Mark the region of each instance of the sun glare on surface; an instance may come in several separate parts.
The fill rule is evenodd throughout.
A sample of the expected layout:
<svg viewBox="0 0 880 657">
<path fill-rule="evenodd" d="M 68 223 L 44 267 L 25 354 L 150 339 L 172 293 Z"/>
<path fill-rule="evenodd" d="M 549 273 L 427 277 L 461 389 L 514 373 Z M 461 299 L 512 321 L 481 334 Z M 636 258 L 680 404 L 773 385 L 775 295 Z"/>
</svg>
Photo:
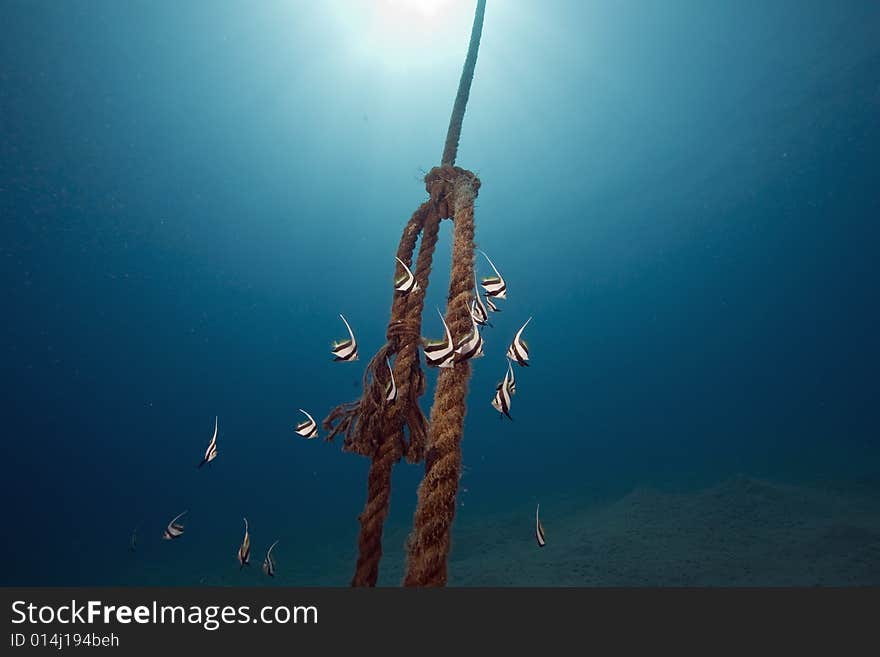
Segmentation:
<svg viewBox="0 0 880 657">
<path fill-rule="evenodd" d="M 386 70 L 401 71 L 431 67 L 446 56 L 461 57 L 461 49 L 450 49 L 450 43 L 467 44 L 474 3 L 468 0 L 344 0 L 333 3 L 336 16 L 346 27 L 346 43 L 357 57 L 381 64 Z"/>
<path fill-rule="evenodd" d="M 438 13 L 444 6 L 449 4 L 450 0 L 379 0 L 378 4 L 383 5 L 385 11 L 400 12 L 416 11 L 425 17 L 431 17 Z"/>
</svg>

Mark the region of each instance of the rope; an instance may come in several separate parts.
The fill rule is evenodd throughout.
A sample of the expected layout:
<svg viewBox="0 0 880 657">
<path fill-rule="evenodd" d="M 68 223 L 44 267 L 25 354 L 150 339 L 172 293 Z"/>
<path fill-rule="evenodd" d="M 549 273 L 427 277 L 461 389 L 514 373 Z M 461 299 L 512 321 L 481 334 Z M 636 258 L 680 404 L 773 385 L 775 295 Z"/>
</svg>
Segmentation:
<svg viewBox="0 0 880 657">
<path fill-rule="evenodd" d="M 388 329 L 386 333 L 387 342 L 373 357 L 365 369 L 362 381 L 362 395 L 359 400 L 342 404 L 333 409 L 321 424 L 328 432 L 327 441 L 340 434 L 344 435 L 343 450 L 371 456 L 381 441 L 385 408 L 383 387 L 387 373 L 385 361 L 411 342 L 416 342 L 421 330 L 421 308 L 427 287 L 433 252 L 436 242 L 436 229 L 432 229 L 435 237 L 430 239 L 431 227 L 423 237 L 414 274 L 421 288 L 406 295 L 394 293 Z M 432 202 L 425 202 L 413 214 L 403 232 L 396 256 L 405 262 L 411 262 L 417 239 L 426 224 L 437 223 L 431 217 L 433 213 Z M 399 358 L 395 364 L 395 380 L 401 381 L 398 398 L 406 403 L 410 399 L 400 392 L 413 373 L 400 368 L 402 364 Z"/>
<path fill-rule="evenodd" d="M 406 586 L 441 586 L 446 584 L 451 525 L 455 514 L 457 492 L 461 469 L 461 443 L 466 406 L 466 399 L 471 371 L 470 362 L 464 361 L 442 371 L 438 377 L 429 425 L 425 475 L 419 487 L 417 507 L 414 516 L 413 530 L 407 542 L 407 568 L 404 580 Z M 474 267 L 474 225 L 473 206 L 480 180 L 466 171 L 456 179 L 454 198 L 454 217 L 453 258 L 446 321 L 453 336 L 465 336 L 472 326 L 469 308 L 471 298 Z"/>
<path fill-rule="evenodd" d="M 481 35 L 485 10 L 485 0 L 478 0 L 466 59 L 463 68 L 456 97 L 454 103 L 441 162 L 445 166 L 451 166 L 455 164 L 463 119 L 473 77 Z"/>
<path fill-rule="evenodd" d="M 478 1 L 467 55 L 452 112 L 441 165 L 432 169 L 424 178 L 429 198 L 413 213 L 402 234 L 396 257 L 410 264 L 419 234 L 421 239 L 414 275 L 420 288 L 403 295 L 394 293 L 385 343 L 367 364 L 362 381 L 362 395 L 358 400 L 337 405 L 322 422 L 328 440 L 343 435 L 343 450 L 371 457 L 367 501 L 359 517 L 358 560 L 351 586 L 376 586 L 382 550 L 381 538 L 390 503 L 392 467 L 404 456 L 410 463 L 426 460 L 426 475 L 420 487 L 405 584 L 445 584 L 450 527 L 454 513 L 461 458 L 460 448 L 470 367 L 466 361 L 440 373 L 429 425 L 418 403 L 427 386 L 419 358 L 422 315 L 441 219 L 455 219 L 452 271 L 446 321 L 455 339 L 467 334 L 472 327 L 469 308 L 473 270 L 474 232 L 473 203 L 481 182 L 472 173 L 454 166 L 463 119 L 475 67 L 485 8 L 485 0 Z M 385 399 L 385 385 L 388 380 L 386 360 L 396 355 L 392 373 L 397 384 L 397 399 L 389 405 Z"/>
<path fill-rule="evenodd" d="M 367 502 L 359 517 L 360 529 L 358 541 L 359 555 L 351 586 L 375 586 L 382 553 L 381 538 L 390 503 L 392 467 L 403 457 L 414 463 L 422 460 L 426 443 L 427 423 L 418 401 L 425 390 L 425 379 L 420 365 L 418 348 L 421 334 L 421 316 L 439 230 L 440 221 L 434 202 L 426 201 L 414 214 L 403 233 L 397 255 L 405 262 L 411 259 L 420 228 L 422 236 L 414 274 L 420 288 L 405 295 L 395 294 L 386 336 L 388 341 L 373 357 L 367 367 L 363 379 L 363 393 L 360 400 L 336 406 L 322 423 L 330 440 L 341 432 L 344 436 L 343 449 L 370 456 L 371 462 L 368 478 Z M 388 406 L 384 394 L 388 375 L 385 359 L 397 354 L 393 367 L 398 394 L 396 402 Z"/>
</svg>

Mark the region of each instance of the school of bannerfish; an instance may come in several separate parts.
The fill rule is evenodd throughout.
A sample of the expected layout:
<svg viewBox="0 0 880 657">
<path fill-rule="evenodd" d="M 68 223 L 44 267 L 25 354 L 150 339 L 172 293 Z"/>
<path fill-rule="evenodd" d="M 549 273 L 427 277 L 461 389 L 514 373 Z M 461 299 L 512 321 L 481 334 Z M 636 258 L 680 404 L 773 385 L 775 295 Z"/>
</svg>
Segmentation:
<svg viewBox="0 0 880 657">
<path fill-rule="evenodd" d="M 478 286 L 476 269 L 474 275 L 474 291 L 470 306 L 472 329 L 456 343 L 441 311 L 437 309 L 444 331 L 444 337 L 436 340 L 422 339 L 421 346 L 428 366 L 440 368 L 452 368 L 456 363 L 484 356 L 482 328 L 494 326 L 489 322 L 489 312 L 501 312 L 497 301 L 507 299 L 507 285 L 496 266 L 485 252 L 481 251 L 495 274 L 483 278 Z M 521 367 L 529 366 L 529 348 L 522 335 L 533 317 L 529 317 L 515 334 L 506 351 L 506 368 L 503 378 L 496 386 L 490 405 L 499 413 L 499 417 L 512 419 L 510 412 L 512 398 L 517 391 L 513 363 Z M 358 344 L 354 332 L 346 318 L 339 314 L 349 336 L 331 343 L 333 362 L 354 362 L 358 360 Z M 395 258 L 402 272 L 394 278 L 394 290 L 400 294 L 408 294 L 421 289 L 411 269 L 399 258 Z M 309 440 L 317 438 L 319 433 L 317 420 L 304 409 L 298 409 L 306 418 L 294 425 L 294 432 L 301 437 Z M 217 441 L 220 419 L 216 417 L 214 431 L 198 468 L 212 462 L 218 455 Z M 237 554 L 240 569 L 249 564 L 250 550 L 250 534 L 248 520 L 244 518 L 245 532 Z M 189 510 L 174 517 L 165 528 L 163 535 L 164 540 L 178 539 L 184 532 L 184 526 L 180 520 Z M 266 575 L 275 577 L 276 563 L 272 553 L 278 541 L 269 546 L 261 568 Z M 394 403 L 398 397 L 391 361 L 385 359 L 391 377 L 386 387 L 386 403 Z M 539 548 L 545 545 L 544 529 L 539 517 L 540 504 L 535 513 L 535 536 Z M 136 529 L 130 541 L 132 552 L 136 543 Z"/>
</svg>

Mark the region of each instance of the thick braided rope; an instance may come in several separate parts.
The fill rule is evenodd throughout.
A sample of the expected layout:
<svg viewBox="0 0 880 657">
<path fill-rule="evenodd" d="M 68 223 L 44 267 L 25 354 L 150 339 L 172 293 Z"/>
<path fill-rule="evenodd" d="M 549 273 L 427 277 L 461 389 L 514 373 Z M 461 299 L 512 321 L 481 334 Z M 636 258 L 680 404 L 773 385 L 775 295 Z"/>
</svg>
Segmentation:
<svg viewBox="0 0 880 657">
<path fill-rule="evenodd" d="M 415 323 L 406 320 L 410 316 L 407 311 L 414 295 L 424 295 L 424 290 L 427 286 L 427 274 L 423 274 L 425 283 L 420 291 L 404 295 L 394 293 L 387 334 L 387 341 L 372 358 L 365 369 L 362 381 L 363 392 L 359 400 L 342 404 L 333 409 L 323 421 L 322 425 L 328 432 L 326 439 L 331 440 L 337 435 L 342 434 L 344 438 L 343 449 L 369 456 L 373 454 L 382 440 L 385 413 L 384 384 L 388 378 L 385 360 L 395 354 L 401 345 L 406 343 L 406 335 L 401 332 L 401 327 L 409 327 L 417 336 L 420 330 L 419 317 Z M 433 213 L 432 202 L 426 201 L 414 212 L 403 231 L 396 256 L 406 263 L 411 262 L 416 242 L 428 216 Z M 426 255 L 424 239 L 419 258 L 421 266 L 429 272 L 433 253 L 433 244 Z M 409 398 L 398 396 L 405 404 Z M 395 381 L 399 373 L 395 370 Z"/>
<path fill-rule="evenodd" d="M 351 582 L 352 586 L 375 586 L 382 553 L 381 538 L 390 503 L 392 467 L 404 454 L 409 462 L 419 462 L 424 456 L 428 426 L 417 400 L 425 391 L 425 379 L 420 365 L 418 348 L 421 338 L 421 317 L 441 219 L 452 214 L 454 181 L 462 176 L 471 181 L 471 198 L 480 184 L 473 175 L 457 167 L 436 167 L 426 177 L 426 186 L 431 198 L 419 208 L 404 230 L 397 256 L 406 262 L 413 254 L 417 221 L 422 233 L 418 259 L 413 270 L 420 289 L 405 295 L 395 295 L 387 333 L 387 342 L 372 359 L 364 376 L 364 393 L 360 401 L 337 407 L 324 422 L 325 428 L 339 417 L 343 418 L 335 433 L 345 424 L 346 450 L 371 455 L 367 501 L 360 516 L 359 553 L 355 574 Z M 393 372 L 398 386 L 398 402 L 389 405 L 383 403 L 387 371 L 384 357 L 397 352 Z M 404 427 L 408 429 L 408 442 L 404 437 Z"/>
<path fill-rule="evenodd" d="M 397 383 L 397 401 L 390 406 L 382 406 L 383 413 L 376 412 L 380 407 L 375 404 L 369 405 L 374 412 L 369 416 L 372 421 L 367 430 L 363 416 L 358 423 L 363 442 L 368 444 L 372 454 L 367 482 L 367 500 L 358 519 L 361 527 L 358 537 L 358 558 L 351 586 L 375 586 L 379 576 L 379 563 L 382 557 L 382 533 L 391 500 L 391 470 L 404 454 L 410 462 L 417 462 L 423 458 L 427 424 L 418 402 L 425 389 L 425 383 L 419 360 L 418 348 L 421 331 L 421 316 L 441 220 L 432 205 L 423 212 L 422 239 L 414 273 L 421 289 L 395 298 L 388 327 L 386 346 L 379 350 L 371 364 L 374 374 L 373 391 L 380 389 L 384 392 L 384 384 L 374 373 L 383 371 L 385 356 L 393 350 L 397 351 L 394 367 L 394 378 Z M 400 248 L 398 258 L 411 257 L 413 249 Z M 404 424 L 409 430 L 409 441 L 404 440 Z"/>
<path fill-rule="evenodd" d="M 466 399 L 471 371 L 470 363 L 465 361 L 441 372 L 438 377 L 429 425 L 425 475 L 419 487 L 413 529 L 407 544 L 408 557 L 404 586 L 441 586 L 446 584 L 451 525 L 455 515 L 457 491 L 461 468 L 461 443 L 466 406 Z M 456 176 L 454 192 L 454 233 L 452 267 L 446 318 L 450 331 L 457 342 L 472 329 L 469 306 L 472 295 L 474 264 L 474 224 L 473 205 L 480 182 L 472 174 L 464 172 Z"/>
<path fill-rule="evenodd" d="M 384 524 L 390 505 L 392 467 L 400 458 L 399 440 L 387 440 L 381 444 L 371 461 L 368 477 L 368 494 L 364 509 L 359 516 L 360 530 L 358 538 L 358 556 L 355 573 L 351 581 L 351 586 L 376 586 L 382 553 L 382 537 Z"/>
<path fill-rule="evenodd" d="M 338 405 L 323 421 L 329 440 L 341 433 L 345 436 L 343 449 L 371 456 L 367 502 L 360 516 L 359 557 L 352 585 L 375 586 L 381 554 L 381 536 L 390 501 L 392 467 L 404 454 L 411 463 L 421 460 L 430 437 L 418 400 L 425 390 L 425 379 L 419 362 L 418 345 L 421 339 L 421 317 L 440 220 L 450 216 L 451 176 L 456 180 L 454 204 L 456 223 L 452 278 L 446 321 L 455 337 L 464 335 L 470 320 L 467 301 L 452 291 L 468 289 L 473 271 L 473 202 L 480 184 L 475 176 L 454 166 L 463 118 L 475 66 L 486 0 L 478 0 L 468 52 L 454 105 L 440 167 L 435 167 L 424 179 L 431 198 L 414 213 L 401 238 L 397 256 L 404 262 L 410 262 L 418 234 L 422 231 L 422 241 L 414 274 L 421 290 L 394 298 L 385 344 L 372 358 L 363 375 L 363 394 L 359 401 Z M 432 448 L 432 454 L 443 454 L 450 439 L 457 454 L 455 487 L 460 466 L 460 443 L 470 365 L 463 362 L 455 375 L 460 394 L 455 394 L 455 382 L 443 382 L 444 398 L 435 395 L 432 418 L 440 400 L 455 404 L 460 415 L 456 437 L 443 430 L 434 433 L 440 449 Z M 382 367 L 385 359 L 397 353 L 393 369 L 398 388 L 397 400 L 390 407 L 382 402 L 387 373 Z M 442 551 L 442 583 L 445 583 L 445 562 L 448 551 L 448 528 L 454 513 L 454 488 L 451 511 L 446 528 L 446 546 Z M 429 456 L 426 463 L 426 476 L 433 471 L 438 456 Z M 461 244 L 469 244 L 466 264 L 461 255 Z M 438 380 L 438 395 L 444 377 L 445 371 Z M 403 427 L 409 429 L 407 441 Z M 462 231 L 460 223 L 470 226 Z"/>
<path fill-rule="evenodd" d="M 424 376 L 421 370 L 418 351 L 420 328 L 414 333 L 410 330 L 404 332 L 405 337 L 394 364 L 395 380 L 398 386 L 398 401 L 386 409 L 382 438 L 373 455 L 368 476 L 368 492 L 366 504 L 359 518 L 361 527 L 358 539 L 359 552 L 355 574 L 351 586 L 376 586 L 382 552 L 382 537 L 384 524 L 390 505 L 392 468 L 405 452 L 410 462 L 417 462 L 423 457 L 426 431 L 426 422 L 418 403 L 418 398 L 425 390 Z M 429 212 L 425 221 L 419 255 L 414 273 L 422 289 L 406 296 L 414 299 L 405 309 L 405 316 L 397 323 L 409 326 L 419 326 L 433 253 L 436 245 L 440 219 L 434 212 Z M 409 443 L 404 442 L 404 423 L 409 429 Z"/>
</svg>

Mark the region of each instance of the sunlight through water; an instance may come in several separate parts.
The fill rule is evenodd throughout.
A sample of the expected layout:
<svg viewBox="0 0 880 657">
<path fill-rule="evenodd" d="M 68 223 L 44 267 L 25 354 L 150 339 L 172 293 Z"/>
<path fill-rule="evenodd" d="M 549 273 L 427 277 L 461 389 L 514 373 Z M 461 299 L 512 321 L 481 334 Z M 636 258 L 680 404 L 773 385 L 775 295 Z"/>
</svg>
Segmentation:
<svg viewBox="0 0 880 657">
<path fill-rule="evenodd" d="M 466 0 L 334 0 L 328 4 L 345 31 L 345 43 L 351 50 L 353 55 L 373 65 L 379 65 L 389 72 L 403 72 L 434 67 L 452 57 L 460 61 L 462 48 L 450 48 L 450 42 L 466 47 L 473 11 L 473 2 Z"/>
</svg>

